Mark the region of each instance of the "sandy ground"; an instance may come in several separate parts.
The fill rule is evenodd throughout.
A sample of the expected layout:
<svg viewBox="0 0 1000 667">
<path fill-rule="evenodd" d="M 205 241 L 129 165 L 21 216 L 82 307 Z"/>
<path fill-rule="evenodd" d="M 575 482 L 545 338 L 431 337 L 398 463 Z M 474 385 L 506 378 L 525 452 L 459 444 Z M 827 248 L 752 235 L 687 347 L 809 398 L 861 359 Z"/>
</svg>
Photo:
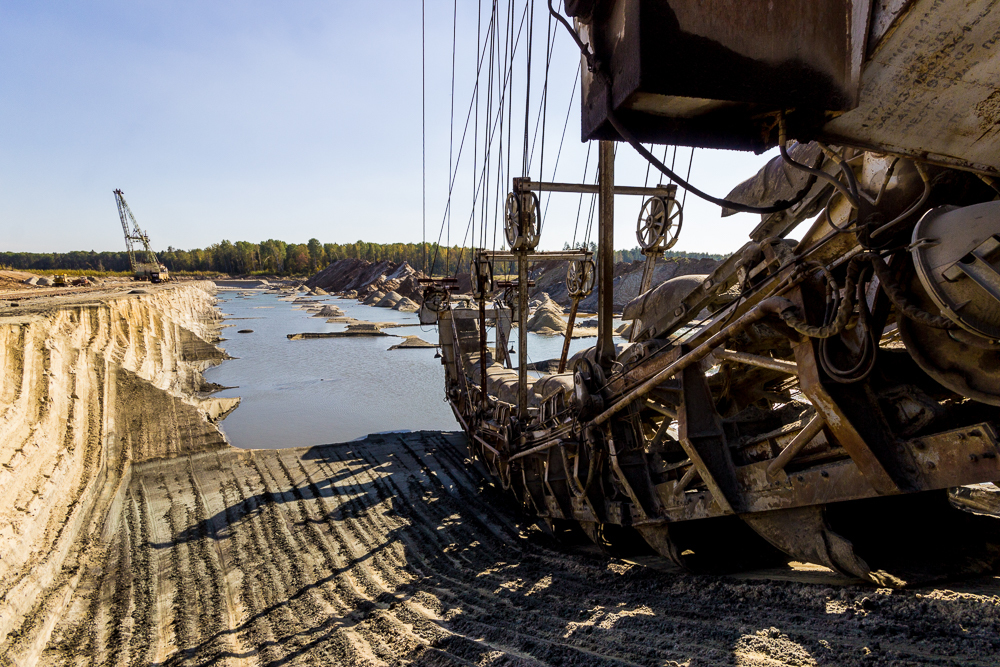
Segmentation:
<svg viewBox="0 0 1000 667">
<path fill-rule="evenodd" d="M 814 570 L 758 573 L 747 578 L 694 576 L 606 557 L 590 547 L 559 545 L 520 520 L 501 494 L 466 465 L 463 437 L 453 434 L 419 433 L 370 437 L 363 441 L 323 447 L 252 452 L 228 449 L 136 465 L 118 526 L 99 557 L 94 558 L 43 652 L 40 664 L 331 665 L 906 665 L 1000 665 L 1000 578 L 984 578 L 944 588 L 892 591 L 859 586 Z"/>
</svg>

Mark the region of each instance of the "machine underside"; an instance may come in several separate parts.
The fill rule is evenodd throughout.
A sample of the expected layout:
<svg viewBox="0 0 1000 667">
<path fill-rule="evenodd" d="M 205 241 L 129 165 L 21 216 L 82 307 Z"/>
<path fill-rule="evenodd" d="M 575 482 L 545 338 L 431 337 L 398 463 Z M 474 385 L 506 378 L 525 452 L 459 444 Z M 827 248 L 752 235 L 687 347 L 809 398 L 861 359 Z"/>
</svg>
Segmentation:
<svg viewBox="0 0 1000 667">
<path fill-rule="evenodd" d="M 922 160 L 871 135 L 854 144 L 793 143 L 795 126 L 779 113 L 771 126 L 785 154 L 729 195 L 730 200 L 762 207 L 776 200 L 796 203 L 763 217 L 747 243 L 708 275 L 679 277 L 647 290 L 624 310 L 632 325 L 628 341 L 613 345 L 606 327 L 594 347 L 563 360 L 564 372 L 528 375 L 511 367 L 506 351 L 512 323 L 525 331 L 527 264 L 547 255 L 534 252 L 530 200 L 531 181 L 516 182 L 505 260 L 518 262 L 521 281 L 503 292 L 492 282 L 490 259 L 484 251 L 472 295 L 461 299 L 444 284 L 430 286 L 421 317 L 438 323 L 448 398 L 470 441 L 471 454 L 525 510 L 556 532 L 577 528 L 611 553 L 646 545 L 687 570 L 713 572 L 758 567 L 789 560 L 811 562 L 881 585 L 896 586 L 992 571 L 1000 561 L 1000 516 L 994 481 L 1000 480 L 1000 212 L 992 171 L 972 156 Z M 600 34 L 600 2 L 580 19 L 581 31 Z M 890 47 L 868 45 L 868 66 Z M 597 288 L 611 284 L 598 258 Z M 658 238 L 652 238 L 647 262 L 656 262 Z M 614 122 L 627 125 L 628 98 Z M 867 105 L 864 88 L 847 106 Z M 644 119 L 644 140 L 657 138 Z M 999 67 L 991 58 L 974 71 Z M 908 20 L 897 6 L 893 21 Z M 657 130 L 670 134 L 672 119 Z"/>
</svg>

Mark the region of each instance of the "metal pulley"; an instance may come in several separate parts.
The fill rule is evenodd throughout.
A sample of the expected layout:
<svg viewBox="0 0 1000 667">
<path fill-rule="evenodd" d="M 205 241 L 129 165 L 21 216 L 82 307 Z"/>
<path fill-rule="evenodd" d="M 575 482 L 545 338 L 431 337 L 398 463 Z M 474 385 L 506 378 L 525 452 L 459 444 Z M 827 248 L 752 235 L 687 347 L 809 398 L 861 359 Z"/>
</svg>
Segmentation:
<svg viewBox="0 0 1000 667">
<path fill-rule="evenodd" d="M 537 246 L 540 235 L 541 225 L 539 200 L 533 191 L 518 193 L 512 192 L 508 194 L 505 207 L 505 236 L 511 250 L 532 250 Z"/>
<path fill-rule="evenodd" d="M 438 313 L 447 309 L 450 301 L 450 290 L 446 287 L 435 285 L 429 285 L 424 288 L 422 296 L 422 301 L 419 313 L 419 319 L 422 324 L 433 324 L 437 322 Z"/>
<path fill-rule="evenodd" d="M 679 203 L 672 197 L 657 196 L 647 199 L 641 208 L 637 222 L 636 237 L 642 249 L 660 252 L 670 249 L 677 242 L 682 225 L 683 218 L 682 209 Z"/>
<path fill-rule="evenodd" d="M 568 293 L 571 298 L 584 298 L 590 295 L 594 287 L 596 272 L 596 267 L 594 261 L 589 259 L 582 259 L 570 261 L 567 269 L 566 282 Z"/>
<path fill-rule="evenodd" d="M 473 298 L 477 300 L 481 299 L 489 299 L 493 296 L 494 290 L 493 263 L 487 255 L 483 254 L 479 254 L 474 257 L 473 262 L 473 270 L 472 293 Z"/>
</svg>

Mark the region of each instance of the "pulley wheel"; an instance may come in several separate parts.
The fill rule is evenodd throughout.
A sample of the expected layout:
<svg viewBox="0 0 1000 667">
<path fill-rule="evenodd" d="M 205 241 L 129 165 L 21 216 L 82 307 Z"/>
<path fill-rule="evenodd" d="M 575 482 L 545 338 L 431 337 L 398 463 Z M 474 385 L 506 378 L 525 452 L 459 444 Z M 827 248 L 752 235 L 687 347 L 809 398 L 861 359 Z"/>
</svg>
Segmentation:
<svg viewBox="0 0 1000 667">
<path fill-rule="evenodd" d="M 645 250 L 667 250 L 677 242 L 681 228 L 683 219 L 682 210 L 677 201 L 670 197 L 653 197 L 646 200 L 640 212 L 637 223 L 636 236 L 641 248 Z"/>
<path fill-rule="evenodd" d="M 594 286 L 596 270 L 594 262 L 588 259 L 576 260 L 570 262 L 567 269 L 566 284 L 569 295 L 574 298 L 583 298 L 589 295 L 592 291 Z"/>
<path fill-rule="evenodd" d="M 423 293 L 423 307 L 432 312 L 439 312 L 446 308 L 449 298 L 449 293 L 447 289 L 433 286 L 428 286 Z"/>
<path fill-rule="evenodd" d="M 518 241 L 520 226 L 520 198 L 512 192 L 507 195 L 505 206 L 505 215 L 504 219 L 505 223 L 504 232 L 509 248 L 514 249 Z"/>
<path fill-rule="evenodd" d="M 511 250 L 532 250 L 537 246 L 541 229 L 538 198 L 533 192 L 513 193 L 508 194 L 505 206 L 505 237 Z"/>
</svg>

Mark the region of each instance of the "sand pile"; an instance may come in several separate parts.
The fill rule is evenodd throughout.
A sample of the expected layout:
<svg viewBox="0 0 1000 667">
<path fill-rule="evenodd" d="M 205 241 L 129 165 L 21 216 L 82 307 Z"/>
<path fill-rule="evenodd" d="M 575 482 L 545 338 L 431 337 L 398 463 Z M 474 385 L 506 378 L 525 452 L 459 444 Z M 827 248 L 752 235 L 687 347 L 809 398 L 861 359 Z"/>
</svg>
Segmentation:
<svg viewBox="0 0 1000 667">
<path fill-rule="evenodd" d="M 563 308 L 549 297 L 548 293 L 543 293 L 542 298 L 537 301 L 537 305 L 528 320 L 527 325 L 528 330 L 543 335 L 558 335 L 566 333 L 567 324 L 562 315 Z"/>
<path fill-rule="evenodd" d="M 374 305 L 378 303 L 383 298 L 386 296 L 383 292 L 376 290 L 362 300 L 363 305 Z"/>
<path fill-rule="evenodd" d="M 339 307 L 332 305 L 325 305 L 319 309 L 312 317 L 324 317 L 328 318 L 337 317 L 345 317 L 345 313 Z"/>
<path fill-rule="evenodd" d="M 393 308 L 398 311 L 403 312 L 417 312 L 421 306 L 417 302 L 404 296 Z"/>
<path fill-rule="evenodd" d="M 387 294 L 380 300 L 374 304 L 376 307 L 391 308 L 395 307 L 402 299 L 403 297 L 396 292 L 392 291 Z"/>
</svg>

